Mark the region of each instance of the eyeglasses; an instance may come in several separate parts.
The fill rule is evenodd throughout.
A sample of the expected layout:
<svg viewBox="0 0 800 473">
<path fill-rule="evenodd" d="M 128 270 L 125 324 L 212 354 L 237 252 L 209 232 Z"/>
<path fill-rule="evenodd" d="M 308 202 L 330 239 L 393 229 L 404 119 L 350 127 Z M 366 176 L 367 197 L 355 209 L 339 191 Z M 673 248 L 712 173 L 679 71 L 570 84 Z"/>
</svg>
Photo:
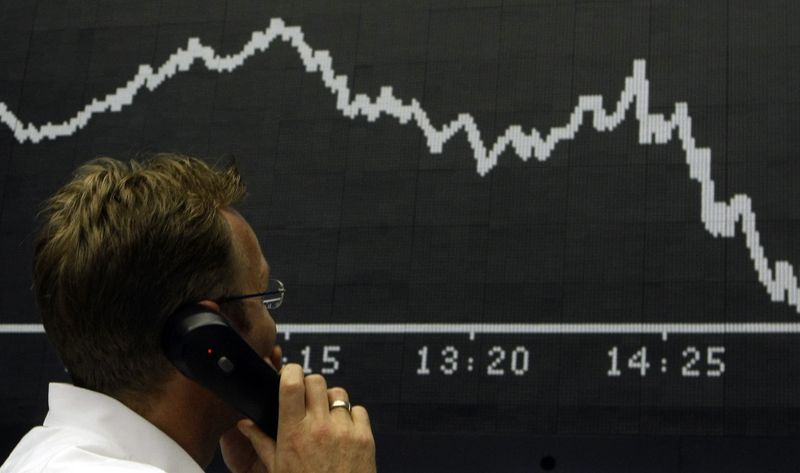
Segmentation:
<svg viewBox="0 0 800 473">
<path fill-rule="evenodd" d="M 281 306 L 286 291 L 284 285 L 280 280 L 274 279 L 269 279 L 267 291 L 263 292 L 240 295 L 226 296 L 215 300 L 214 302 L 221 303 L 244 299 L 258 297 L 262 297 L 262 304 L 269 310 L 276 309 Z"/>
</svg>

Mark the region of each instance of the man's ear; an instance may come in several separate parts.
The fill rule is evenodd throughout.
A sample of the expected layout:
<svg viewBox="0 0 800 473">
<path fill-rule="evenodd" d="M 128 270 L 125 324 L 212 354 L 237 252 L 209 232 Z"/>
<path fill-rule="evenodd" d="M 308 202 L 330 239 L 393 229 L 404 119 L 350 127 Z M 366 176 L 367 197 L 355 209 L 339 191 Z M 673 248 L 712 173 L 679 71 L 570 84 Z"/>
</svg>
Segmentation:
<svg viewBox="0 0 800 473">
<path fill-rule="evenodd" d="M 221 314 L 221 309 L 219 305 L 219 304 L 212 300 L 202 300 L 196 303 L 199 305 L 201 305 L 210 309 L 219 314 Z"/>
<path fill-rule="evenodd" d="M 212 300 L 200 300 L 197 304 L 209 309 L 210 309 L 224 318 L 241 334 L 245 334 L 250 331 L 250 326 L 243 313 L 243 312 L 229 308 L 227 312 L 223 312 L 218 303 Z"/>
</svg>

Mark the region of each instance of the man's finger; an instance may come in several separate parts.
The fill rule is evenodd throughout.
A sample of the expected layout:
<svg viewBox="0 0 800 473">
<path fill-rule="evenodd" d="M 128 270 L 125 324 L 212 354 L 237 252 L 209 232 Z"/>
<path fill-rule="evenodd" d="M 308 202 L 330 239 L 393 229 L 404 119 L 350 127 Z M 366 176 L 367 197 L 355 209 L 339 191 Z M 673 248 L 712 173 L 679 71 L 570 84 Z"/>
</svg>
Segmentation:
<svg viewBox="0 0 800 473">
<path fill-rule="evenodd" d="M 327 390 L 329 410 L 330 410 L 331 416 L 344 420 L 351 421 L 350 410 L 345 407 L 338 407 L 332 408 L 334 401 L 343 401 L 349 403 L 349 395 L 342 387 L 335 387 Z"/>
<path fill-rule="evenodd" d="M 299 422 L 305 417 L 306 411 L 306 402 L 305 383 L 303 369 L 299 364 L 288 364 L 282 368 L 279 392 L 279 432 L 281 424 L 288 423 L 293 424 Z"/>
<path fill-rule="evenodd" d="M 305 383 L 306 407 L 307 411 L 318 418 L 326 418 L 329 414 L 329 407 L 327 393 L 327 383 L 322 375 L 313 374 L 305 377 Z"/>
<path fill-rule="evenodd" d="M 282 366 L 283 362 L 283 356 L 282 349 L 279 345 L 275 345 L 269 357 L 270 361 L 271 361 L 273 366 L 278 370 L 280 370 Z"/>
<path fill-rule="evenodd" d="M 261 462 L 266 466 L 269 472 L 274 471 L 274 462 L 276 447 L 276 442 L 262 431 L 249 419 L 242 419 L 237 424 L 237 430 L 248 439 L 251 444 L 253 449 Z"/>
<path fill-rule="evenodd" d="M 333 401 L 340 400 L 349 401 L 349 395 L 346 390 L 341 387 L 328 388 L 327 392 L 329 404 L 333 404 Z"/>
<path fill-rule="evenodd" d="M 351 416 L 357 428 L 366 429 L 371 433 L 371 429 L 369 417 L 367 410 L 362 406 L 358 405 L 352 407 Z"/>
</svg>

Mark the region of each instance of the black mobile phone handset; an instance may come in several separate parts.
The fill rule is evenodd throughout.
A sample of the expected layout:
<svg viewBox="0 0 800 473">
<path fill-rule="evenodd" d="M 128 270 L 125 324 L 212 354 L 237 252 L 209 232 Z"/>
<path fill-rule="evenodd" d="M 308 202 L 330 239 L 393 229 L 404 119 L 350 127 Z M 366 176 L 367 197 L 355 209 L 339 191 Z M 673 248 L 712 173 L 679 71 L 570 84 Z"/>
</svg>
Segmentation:
<svg viewBox="0 0 800 473">
<path fill-rule="evenodd" d="M 279 374 L 264 361 L 221 315 L 206 307 L 194 304 L 182 308 L 168 318 L 162 334 L 162 346 L 167 357 L 180 372 L 211 391 L 242 414 L 252 420 L 267 434 L 273 438 L 277 437 Z"/>
</svg>

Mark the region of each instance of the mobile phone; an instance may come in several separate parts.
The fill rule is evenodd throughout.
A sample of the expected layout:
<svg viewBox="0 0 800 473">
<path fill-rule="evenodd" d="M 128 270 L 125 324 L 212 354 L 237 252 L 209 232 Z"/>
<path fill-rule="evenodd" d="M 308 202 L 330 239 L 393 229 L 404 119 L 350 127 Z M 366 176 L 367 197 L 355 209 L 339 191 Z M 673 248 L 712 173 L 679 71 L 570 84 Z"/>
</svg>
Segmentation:
<svg viewBox="0 0 800 473">
<path fill-rule="evenodd" d="M 236 410 L 253 421 L 269 436 L 276 438 L 277 434 L 279 387 L 280 377 L 276 370 L 257 354 L 252 348 L 233 328 L 224 317 L 207 307 L 197 304 L 193 304 L 181 308 L 169 317 L 162 332 L 162 347 L 167 357 L 180 372 L 211 391 Z"/>
</svg>

